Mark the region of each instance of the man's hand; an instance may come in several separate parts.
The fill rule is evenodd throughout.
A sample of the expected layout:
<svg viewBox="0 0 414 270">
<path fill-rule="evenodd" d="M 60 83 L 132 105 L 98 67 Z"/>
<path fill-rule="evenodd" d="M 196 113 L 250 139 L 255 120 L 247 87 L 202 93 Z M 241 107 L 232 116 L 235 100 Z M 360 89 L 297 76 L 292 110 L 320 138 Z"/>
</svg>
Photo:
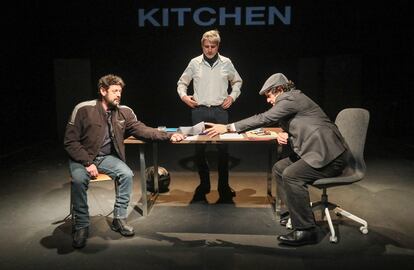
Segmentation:
<svg viewBox="0 0 414 270">
<path fill-rule="evenodd" d="M 170 139 L 171 142 L 177 142 L 181 141 L 186 137 L 183 134 L 179 133 L 176 133 L 172 134 L 172 135 Z"/>
<path fill-rule="evenodd" d="M 277 140 L 279 144 L 284 145 L 288 143 L 288 133 L 284 132 L 281 132 L 277 133 Z"/>
<path fill-rule="evenodd" d="M 205 124 L 206 126 L 210 126 L 210 128 L 207 128 L 205 131 L 205 132 L 209 137 L 213 137 L 218 135 L 221 134 L 226 133 L 227 131 L 226 125 L 221 124 L 217 124 L 206 122 Z"/>
<path fill-rule="evenodd" d="M 91 164 L 90 166 L 86 167 L 85 168 L 89 174 L 92 179 L 96 178 L 98 175 L 98 170 L 95 164 Z"/>
<path fill-rule="evenodd" d="M 193 98 L 193 96 L 184 96 L 181 98 L 183 102 L 187 104 L 189 107 L 194 108 L 198 106 L 198 104 Z"/>
<path fill-rule="evenodd" d="M 227 97 L 223 102 L 221 105 L 221 106 L 223 109 L 227 109 L 231 106 L 234 101 L 232 97 L 231 96 L 227 96 Z"/>
</svg>

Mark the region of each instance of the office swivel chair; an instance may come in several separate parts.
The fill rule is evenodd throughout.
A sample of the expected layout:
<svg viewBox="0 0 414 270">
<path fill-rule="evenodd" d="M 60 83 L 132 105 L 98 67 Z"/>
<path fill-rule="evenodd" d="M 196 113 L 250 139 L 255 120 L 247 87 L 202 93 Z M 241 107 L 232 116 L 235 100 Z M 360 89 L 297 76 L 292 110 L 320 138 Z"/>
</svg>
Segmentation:
<svg viewBox="0 0 414 270">
<path fill-rule="evenodd" d="M 330 242 L 335 243 L 338 241 L 329 211 L 332 210 L 339 216 L 343 216 L 353 220 L 361 224 L 360 231 L 364 234 L 368 234 L 368 223 L 364 220 L 344 210 L 337 205 L 328 201 L 327 189 L 331 187 L 335 187 L 344 185 L 348 185 L 360 181 L 365 176 L 366 168 L 363 155 L 369 119 L 369 111 L 359 108 L 348 108 L 339 112 L 336 118 L 335 123 L 338 127 L 348 146 L 350 154 L 348 158 L 348 166 L 341 175 L 336 177 L 317 179 L 312 185 L 312 186 L 322 190 L 321 201 L 312 203 L 313 210 L 321 210 L 323 216 L 325 216 L 330 228 Z"/>
</svg>

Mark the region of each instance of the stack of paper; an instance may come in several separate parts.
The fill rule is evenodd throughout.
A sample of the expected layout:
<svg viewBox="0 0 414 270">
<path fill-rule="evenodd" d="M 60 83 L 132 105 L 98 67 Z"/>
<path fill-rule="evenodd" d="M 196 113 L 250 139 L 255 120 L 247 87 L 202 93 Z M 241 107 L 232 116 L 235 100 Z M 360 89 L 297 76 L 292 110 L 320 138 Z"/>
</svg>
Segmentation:
<svg viewBox="0 0 414 270">
<path fill-rule="evenodd" d="M 188 136 L 183 140 L 188 141 L 197 141 L 199 137 L 199 135 L 194 135 L 192 136 Z"/>
<path fill-rule="evenodd" d="M 201 122 L 193 126 L 182 126 L 178 128 L 178 132 L 183 134 L 186 135 L 198 135 L 204 132 L 205 128 L 205 126 L 204 122 Z"/>
</svg>

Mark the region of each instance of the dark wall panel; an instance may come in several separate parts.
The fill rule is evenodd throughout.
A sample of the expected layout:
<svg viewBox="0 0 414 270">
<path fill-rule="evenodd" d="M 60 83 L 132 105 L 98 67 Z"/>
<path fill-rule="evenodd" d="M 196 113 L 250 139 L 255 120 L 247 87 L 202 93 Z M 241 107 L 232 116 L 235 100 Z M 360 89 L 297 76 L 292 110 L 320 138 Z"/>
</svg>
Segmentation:
<svg viewBox="0 0 414 270">
<path fill-rule="evenodd" d="M 54 62 L 54 73 L 56 96 L 55 94 L 56 110 L 56 122 L 58 138 L 62 142 L 65 128 L 71 113 L 74 107 L 77 103 L 95 98 L 96 96 L 93 92 L 91 86 L 91 72 L 89 59 L 56 59 Z"/>
<path fill-rule="evenodd" d="M 115 73 L 123 77 L 127 85 L 122 102 L 135 110 L 139 118 L 151 126 L 165 125 L 170 126 L 190 124 L 190 111 L 180 100 L 176 92 L 176 82 L 191 58 L 201 54 L 200 37 L 206 30 L 217 28 L 222 34 L 221 54 L 231 58 L 244 80 L 242 94 L 230 110 L 232 121 L 266 110 L 268 106 L 258 92 L 267 77 L 276 72 L 283 72 L 296 83 L 297 87 L 319 102 L 332 118 L 342 107 L 355 106 L 364 106 L 373 111 L 370 129 L 382 131 L 389 129 L 404 130 L 405 134 L 414 135 L 412 101 L 413 75 L 413 42 L 410 1 L 400 1 L 384 4 L 356 1 L 291 1 L 287 0 L 225 1 L 115 1 L 28 1 L 14 4 L 15 8 L 10 12 L 4 12 L 6 17 L 4 28 L 7 32 L 9 46 L 4 64 L 7 79 L 1 87 L 3 92 L 11 93 L 1 119 L 14 134 L 9 136 L 3 135 L 2 144 L 11 148 L 12 142 L 31 143 L 46 138 L 54 138 L 56 131 L 61 132 L 61 114 L 39 121 L 43 115 L 51 115 L 59 105 L 62 78 L 68 79 L 64 87 L 71 89 L 92 88 L 88 90 L 94 93 L 97 80 L 104 74 Z M 193 11 L 202 7 L 218 10 L 223 6 L 229 12 L 240 6 L 245 13 L 246 7 L 291 7 L 291 23 L 286 25 L 277 20 L 274 25 L 246 25 L 244 12 L 240 26 L 230 22 L 225 25 L 200 26 L 195 24 L 191 14 L 186 15 L 184 26 L 177 26 L 177 15 L 170 12 L 169 27 L 138 26 L 138 9 L 192 8 Z M 90 75 L 86 67 L 70 72 L 67 78 L 55 65 L 55 59 L 89 59 Z M 63 99 L 74 100 L 87 97 L 78 92 L 69 93 Z M 32 141 L 25 141 L 21 126 L 27 127 L 33 135 Z M 78 82 L 72 77 L 76 74 L 83 77 Z M 267 20 L 266 12 L 262 20 Z"/>
</svg>

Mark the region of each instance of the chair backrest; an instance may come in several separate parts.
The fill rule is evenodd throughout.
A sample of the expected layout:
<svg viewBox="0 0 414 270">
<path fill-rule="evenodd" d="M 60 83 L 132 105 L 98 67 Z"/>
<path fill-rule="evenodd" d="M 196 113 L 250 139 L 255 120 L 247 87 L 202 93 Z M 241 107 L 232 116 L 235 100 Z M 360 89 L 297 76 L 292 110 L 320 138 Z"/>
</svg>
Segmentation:
<svg viewBox="0 0 414 270">
<path fill-rule="evenodd" d="M 360 180 L 365 176 L 366 168 L 364 157 L 364 150 L 369 120 L 369 113 L 366 109 L 358 108 L 348 108 L 339 112 L 336 118 L 335 122 L 346 143 L 348 146 L 349 152 L 347 156 L 348 165 L 340 176 L 318 179 L 311 185 L 321 189 L 335 186 L 351 184 Z"/>
<path fill-rule="evenodd" d="M 364 157 L 364 150 L 366 138 L 370 115 L 368 110 L 360 108 L 347 108 L 339 112 L 336 118 L 335 123 L 338 127 L 349 148 L 349 150 L 352 155 L 349 156 L 349 166 L 358 177 L 363 178 L 365 174 L 366 168 Z"/>
</svg>

